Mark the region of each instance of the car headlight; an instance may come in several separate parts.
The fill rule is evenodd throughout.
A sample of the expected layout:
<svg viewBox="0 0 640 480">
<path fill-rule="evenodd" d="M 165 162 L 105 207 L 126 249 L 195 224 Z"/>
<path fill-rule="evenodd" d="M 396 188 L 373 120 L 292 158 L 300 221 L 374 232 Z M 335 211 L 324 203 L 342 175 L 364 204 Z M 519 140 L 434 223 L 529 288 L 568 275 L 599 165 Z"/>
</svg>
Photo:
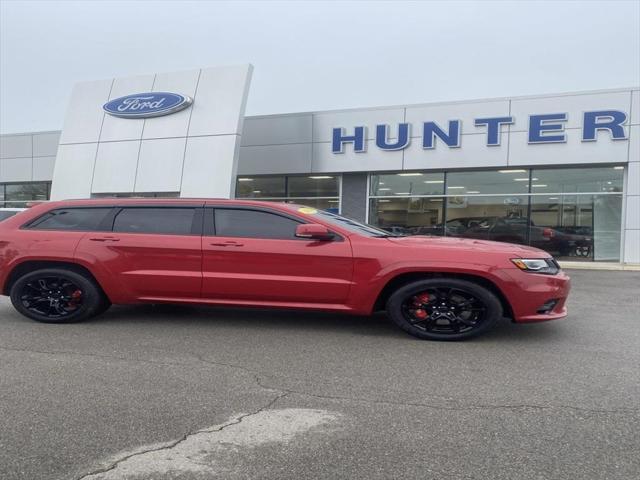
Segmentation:
<svg viewBox="0 0 640 480">
<path fill-rule="evenodd" d="M 519 269 L 533 273 L 539 273 L 553 275 L 559 272 L 560 268 L 556 261 L 552 258 L 544 259 L 527 259 L 517 258 L 511 260 Z"/>
</svg>

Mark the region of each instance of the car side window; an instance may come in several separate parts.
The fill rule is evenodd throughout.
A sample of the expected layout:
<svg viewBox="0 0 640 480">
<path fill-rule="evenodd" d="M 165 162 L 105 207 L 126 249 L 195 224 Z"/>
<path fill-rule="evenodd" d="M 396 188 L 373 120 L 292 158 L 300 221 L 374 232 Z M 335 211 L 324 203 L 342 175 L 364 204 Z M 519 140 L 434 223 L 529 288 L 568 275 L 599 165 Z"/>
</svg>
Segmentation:
<svg viewBox="0 0 640 480">
<path fill-rule="evenodd" d="M 27 228 L 38 230 L 88 231 L 97 231 L 101 223 L 111 210 L 111 206 L 106 208 L 74 208 L 53 210 L 30 224 Z"/>
<path fill-rule="evenodd" d="M 214 214 L 215 232 L 216 236 L 272 239 L 284 239 L 291 240 L 298 239 L 295 235 L 297 226 L 303 223 L 280 215 L 263 211 L 247 209 L 234 209 L 216 208 Z"/>
<path fill-rule="evenodd" d="M 155 234 L 184 235 L 191 235 L 194 221 L 196 208 L 150 207 L 128 207 L 122 209 L 115 217 L 113 228 L 113 232 L 128 233 Z"/>
</svg>

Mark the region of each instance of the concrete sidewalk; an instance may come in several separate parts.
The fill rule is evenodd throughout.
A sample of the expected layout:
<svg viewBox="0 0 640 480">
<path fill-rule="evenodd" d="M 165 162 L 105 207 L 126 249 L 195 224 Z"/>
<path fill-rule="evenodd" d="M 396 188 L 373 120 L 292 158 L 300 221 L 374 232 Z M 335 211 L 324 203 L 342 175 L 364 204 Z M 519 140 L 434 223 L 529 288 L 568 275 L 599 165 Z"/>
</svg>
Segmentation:
<svg viewBox="0 0 640 480">
<path fill-rule="evenodd" d="M 563 269 L 599 270 L 624 271 L 640 271 L 640 264 L 609 262 L 592 262 L 570 261 L 561 261 L 560 264 Z"/>
</svg>

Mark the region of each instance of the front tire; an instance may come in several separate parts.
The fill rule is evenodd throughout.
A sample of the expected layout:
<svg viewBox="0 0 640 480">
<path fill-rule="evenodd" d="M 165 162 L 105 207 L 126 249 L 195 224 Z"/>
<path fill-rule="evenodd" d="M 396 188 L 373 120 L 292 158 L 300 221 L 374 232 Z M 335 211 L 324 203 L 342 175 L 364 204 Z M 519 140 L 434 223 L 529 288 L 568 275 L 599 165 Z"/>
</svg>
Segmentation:
<svg viewBox="0 0 640 480">
<path fill-rule="evenodd" d="M 79 322 L 97 315 L 108 308 L 108 302 L 92 278 L 68 269 L 51 268 L 32 271 L 18 278 L 11 288 L 10 297 L 13 305 L 22 315 L 37 321 L 47 323 L 70 323 Z"/>
<path fill-rule="evenodd" d="M 451 341 L 468 339 L 479 335 L 492 328 L 503 313 L 502 306 L 496 295 L 484 287 L 474 282 L 460 279 L 443 277 L 416 281 L 399 288 L 389 297 L 386 308 L 387 314 L 394 323 L 411 335 L 422 339 Z"/>
</svg>

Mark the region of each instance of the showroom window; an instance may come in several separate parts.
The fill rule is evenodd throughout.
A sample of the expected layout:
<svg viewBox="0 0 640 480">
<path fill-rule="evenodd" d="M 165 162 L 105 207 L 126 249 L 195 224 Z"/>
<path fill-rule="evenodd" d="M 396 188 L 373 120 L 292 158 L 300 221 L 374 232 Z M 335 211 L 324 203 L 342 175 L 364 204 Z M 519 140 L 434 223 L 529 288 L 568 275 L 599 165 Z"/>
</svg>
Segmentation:
<svg viewBox="0 0 640 480">
<path fill-rule="evenodd" d="M 0 184 L 0 206 L 7 208 L 26 208 L 28 201 L 45 201 L 50 199 L 51 182 L 30 182 L 28 183 L 10 183 Z"/>
<path fill-rule="evenodd" d="M 371 193 L 375 196 L 396 196 L 394 197 L 417 195 L 442 195 L 444 192 L 444 173 L 424 173 L 414 172 L 406 173 L 374 175 L 371 176 Z"/>
<path fill-rule="evenodd" d="M 120 193 L 95 193 L 91 195 L 91 198 L 178 198 L 181 194 L 178 192 L 150 192 L 128 193 L 118 192 Z"/>
<path fill-rule="evenodd" d="M 455 172 L 405 172 L 370 175 L 369 222 L 396 234 L 407 235 L 439 235 L 499 241 L 529 245 L 543 249 L 563 260 L 586 260 L 619 261 L 621 236 L 622 193 L 624 170 L 622 166 L 589 168 L 510 169 Z"/>
<path fill-rule="evenodd" d="M 319 174 L 317 175 L 293 175 L 241 176 L 237 177 L 236 198 L 241 199 L 257 199 L 267 201 L 277 201 L 307 205 L 320 209 L 338 213 L 340 206 L 340 176 Z"/>
</svg>

